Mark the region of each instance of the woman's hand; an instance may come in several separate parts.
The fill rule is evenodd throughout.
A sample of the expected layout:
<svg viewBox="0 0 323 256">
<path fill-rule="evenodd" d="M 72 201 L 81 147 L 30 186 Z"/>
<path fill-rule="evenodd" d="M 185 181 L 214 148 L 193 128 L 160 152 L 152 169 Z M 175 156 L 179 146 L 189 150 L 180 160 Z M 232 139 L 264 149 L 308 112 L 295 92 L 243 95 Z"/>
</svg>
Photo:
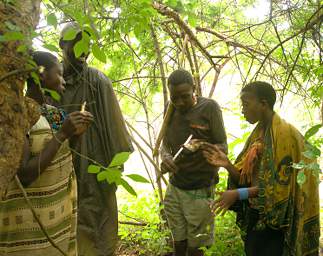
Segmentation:
<svg viewBox="0 0 323 256">
<path fill-rule="evenodd" d="M 201 147 L 203 154 L 208 163 L 216 167 L 227 167 L 231 164 L 230 161 L 225 153 L 221 150 L 219 148 L 217 145 L 209 144 L 211 143 L 203 143 L 203 145 Z"/>
<path fill-rule="evenodd" d="M 220 214 L 223 216 L 230 207 L 238 200 L 239 196 L 239 194 L 237 190 L 228 190 L 226 191 L 218 193 L 220 194 L 220 198 L 216 200 L 211 202 L 210 205 L 211 210 L 215 215 Z"/>
<path fill-rule="evenodd" d="M 84 133 L 87 129 L 89 125 L 93 120 L 93 116 L 90 112 L 84 111 L 83 112 L 79 111 L 75 111 L 75 112 L 70 113 L 64 121 L 61 129 L 60 132 L 67 139 L 71 138 L 73 136 L 78 136 Z"/>
</svg>

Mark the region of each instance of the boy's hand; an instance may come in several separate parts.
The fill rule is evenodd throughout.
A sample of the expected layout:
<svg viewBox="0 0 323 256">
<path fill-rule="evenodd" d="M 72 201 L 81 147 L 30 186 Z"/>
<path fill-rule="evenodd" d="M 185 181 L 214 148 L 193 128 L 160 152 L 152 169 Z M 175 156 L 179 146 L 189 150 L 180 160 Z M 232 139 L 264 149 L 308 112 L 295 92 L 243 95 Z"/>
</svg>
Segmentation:
<svg viewBox="0 0 323 256">
<path fill-rule="evenodd" d="M 168 173 L 166 172 L 176 173 L 178 170 L 178 168 L 171 156 L 166 158 L 162 161 L 161 165 L 161 169 L 162 173 Z"/>
</svg>

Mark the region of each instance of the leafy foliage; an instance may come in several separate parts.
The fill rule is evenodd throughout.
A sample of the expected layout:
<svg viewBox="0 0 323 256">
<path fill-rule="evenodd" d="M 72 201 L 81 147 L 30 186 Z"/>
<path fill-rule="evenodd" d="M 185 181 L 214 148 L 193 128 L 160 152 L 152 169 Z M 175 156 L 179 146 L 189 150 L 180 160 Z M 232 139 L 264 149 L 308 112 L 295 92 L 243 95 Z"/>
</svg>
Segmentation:
<svg viewBox="0 0 323 256">
<path fill-rule="evenodd" d="M 81 26 L 83 38 L 76 44 L 74 50 L 77 57 L 90 52 L 89 63 L 103 71 L 111 79 L 123 109 L 131 123 L 135 123 L 139 132 L 147 141 L 143 145 L 153 147 L 162 116 L 163 104 L 167 101 L 168 97 L 164 79 L 172 70 L 182 67 L 190 70 L 196 79 L 196 84 L 204 96 L 212 96 L 212 90 L 219 84 L 215 78 L 237 85 L 237 90 L 251 80 L 265 80 L 272 83 L 279 93 L 279 100 L 282 104 L 286 98 L 292 98 L 302 104 L 305 120 L 311 128 L 304 134 L 312 146 L 308 146 L 302 154 L 309 160 L 318 159 L 323 140 L 318 134 L 320 127 L 315 116 L 323 95 L 322 82 L 322 51 L 320 31 L 322 15 L 320 1 L 272 1 L 272 7 L 265 6 L 266 11 L 259 15 L 253 13 L 261 10 L 254 8 L 262 1 L 250 0 L 237 1 L 179 0 L 158 1 L 162 6 L 158 9 L 152 0 L 141 0 L 111 1 L 105 0 L 91 1 L 73 0 L 43 0 L 43 24 L 36 32 L 31 31 L 29 36 L 33 38 L 48 50 L 60 55 L 58 40 L 59 31 L 65 22 L 74 20 Z M 158 217 L 160 209 L 154 196 L 142 198 L 140 194 L 138 198 L 127 198 L 134 204 L 123 210 L 140 218 L 154 218 L 147 227 L 133 228 L 123 226 L 120 232 L 123 242 L 138 249 L 138 253 L 144 255 L 156 255 L 167 250 L 167 241 L 168 231 L 161 228 L 163 224 Z M 234 215 L 230 213 L 223 218 L 217 218 L 216 244 L 206 252 L 211 255 L 242 255 L 242 247 L 238 232 L 234 224 Z M 121 166 L 128 160 L 128 152 L 116 156 L 108 167 L 91 165 L 88 170 L 101 182 L 114 183 L 121 186 L 134 196 L 136 192 L 126 179 L 130 179 L 136 182 L 148 182 L 145 178 L 135 174 L 123 175 Z M 229 134 L 229 159 L 234 159 L 238 150 L 250 134 L 246 122 L 242 122 L 239 133 Z M 304 168 L 311 168 L 317 176 L 320 168 L 316 163 L 299 162 L 292 166 L 300 172 L 297 179 L 300 184 L 305 182 Z M 26 38 L 14 24 L 5 24 L 12 31 L 0 36 L 0 42 L 22 40 Z M 229 102 L 229 109 L 242 120 L 236 98 Z M 220 182 L 216 189 L 226 190 L 226 172 L 220 172 Z M 64 40 L 73 40 L 78 32 L 72 29 L 64 35 Z M 26 52 L 26 48 L 20 47 L 20 52 Z M 162 63 L 164 74 L 158 63 Z"/>
<path fill-rule="evenodd" d="M 129 152 L 122 152 L 116 154 L 113 158 L 111 162 L 108 167 L 105 167 L 98 165 L 93 164 L 88 166 L 88 173 L 96 174 L 99 182 L 105 181 L 110 184 L 114 183 L 118 186 L 120 185 L 128 191 L 132 195 L 137 196 L 136 192 L 133 188 L 128 182 L 128 181 L 123 178 L 122 169 L 123 164 L 128 160 L 131 153 Z M 149 183 L 149 181 L 145 178 L 140 175 L 136 174 L 130 174 L 125 176 L 136 182 Z"/>
</svg>

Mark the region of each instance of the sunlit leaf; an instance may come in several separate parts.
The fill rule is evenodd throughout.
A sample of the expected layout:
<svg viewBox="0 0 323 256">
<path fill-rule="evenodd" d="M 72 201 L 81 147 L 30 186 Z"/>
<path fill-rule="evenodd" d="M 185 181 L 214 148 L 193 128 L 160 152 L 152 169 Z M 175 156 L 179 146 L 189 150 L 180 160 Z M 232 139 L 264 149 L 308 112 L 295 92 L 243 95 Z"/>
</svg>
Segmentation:
<svg viewBox="0 0 323 256">
<path fill-rule="evenodd" d="M 128 160 L 131 153 L 132 152 L 120 152 L 122 153 L 117 153 L 113 158 L 109 166 L 109 168 L 112 167 L 120 166 L 122 165 Z"/>
<path fill-rule="evenodd" d="M 305 171 L 299 171 L 297 175 L 297 182 L 299 185 L 303 185 L 306 181 L 306 176 L 304 172 Z"/>
<path fill-rule="evenodd" d="M 135 191 L 126 180 L 122 179 L 121 180 L 120 184 L 131 194 L 135 196 L 137 196 L 137 193 Z"/>
<path fill-rule="evenodd" d="M 318 132 L 322 126 L 322 124 L 318 124 L 313 126 L 308 130 L 306 131 L 305 135 L 305 139 L 307 140 Z"/>
<path fill-rule="evenodd" d="M 106 178 L 109 184 L 116 183 L 117 185 L 121 182 L 120 181 L 122 174 L 121 170 L 120 170 L 116 168 L 107 168 L 106 171 Z"/>
<path fill-rule="evenodd" d="M 59 50 L 55 45 L 51 44 L 44 44 L 43 47 L 51 51 L 55 52 L 59 52 Z"/>
<path fill-rule="evenodd" d="M 75 57 L 78 58 L 84 53 L 85 54 L 87 54 L 89 50 L 89 44 L 84 41 L 85 40 L 81 40 L 79 41 L 74 45 L 74 49 Z"/>
<path fill-rule="evenodd" d="M 47 24 L 50 25 L 54 26 L 56 28 L 57 26 L 57 22 L 58 24 L 56 16 L 54 13 L 52 13 L 48 15 L 47 18 Z"/>
<path fill-rule="evenodd" d="M 189 15 L 188 18 L 188 22 L 190 26 L 195 27 L 196 27 L 197 23 L 197 20 L 195 16 L 193 15 Z"/>
<path fill-rule="evenodd" d="M 103 50 L 101 49 L 100 48 L 97 44 L 94 44 L 92 47 L 92 52 L 95 58 L 96 58 L 100 61 L 104 63 L 106 63 L 106 56 Z"/>
<path fill-rule="evenodd" d="M 98 173 L 97 176 L 97 181 L 101 182 L 102 181 L 106 180 L 107 175 L 107 171 L 102 171 Z"/>
<path fill-rule="evenodd" d="M 88 168 L 88 173 L 90 173 L 95 174 L 100 172 L 100 167 L 96 165 L 89 165 Z"/>
<path fill-rule="evenodd" d="M 146 183 L 150 183 L 146 178 L 140 175 L 136 174 L 128 174 L 130 175 L 125 175 L 128 177 L 133 180 L 137 182 Z"/>
<path fill-rule="evenodd" d="M 72 27 L 68 29 L 64 35 L 63 40 L 67 41 L 75 39 L 75 38 L 79 31 L 78 31 L 74 28 Z"/>
<path fill-rule="evenodd" d="M 59 93 L 53 90 L 46 88 L 42 88 L 43 91 L 47 93 L 56 101 L 60 101 L 61 96 L 60 95 Z"/>
</svg>

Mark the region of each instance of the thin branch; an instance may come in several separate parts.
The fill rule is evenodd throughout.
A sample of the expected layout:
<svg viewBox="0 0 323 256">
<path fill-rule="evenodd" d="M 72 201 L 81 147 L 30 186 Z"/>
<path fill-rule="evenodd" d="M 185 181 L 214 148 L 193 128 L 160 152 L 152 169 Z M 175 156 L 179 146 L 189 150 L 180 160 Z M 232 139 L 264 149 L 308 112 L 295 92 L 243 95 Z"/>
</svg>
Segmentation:
<svg viewBox="0 0 323 256">
<path fill-rule="evenodd" d="M 147 158 L 155 168 L 157 171 L 159 176 L 161 176 L 165 184 L 167 185 L 168 183 L 164 177 L 163 178 L 162 173 L 159 167 L 152 158 L 142 147 L 134 138 L 135 137 L 131 137 L 131 139 L 137 147 Z M 161 200 L 162 202 L 162 197 L 160 198 Z"/>
<path fill-rule="evenodd" d="M 142 223 L 127 221 L 119 221 L 119 224 L 129 225 L 138 226 L 146 226 L 150 224 L 146 223 Z"/>
<path fill-rule="evenodd" d="M 163 79 L 163 77 L 161 76 L 134 76 L 130 77 L 117 80 L 113 80 L 112 83 L 119 83 L 119 82 L 131 80 L 136 79 Z"/>
<path fill-rule="evenodd" d="M 159 13 L 163 15 L 173 19 L 180 28 L 188 35 L 190 40 L 193 44 L 197 46 L 202 53 L 213 67 L 215 67 L 215 64 L 211 56 L 207 51 L 205 48 L 197 38 L 189 27 L 181 18 L 178 13 L 174 11 L 170 8 L 160 3 L 154 2 L 152 5 Z"/>
<path fill-rule="evenodd" d="M 254 77 L 255 79 L 262 68 L 264 64 L 271 54 L 279 47 L 288 41 L 294 38 L 303 33 L 304 33 L 310 29 L 318 22 L 322 19 L 323 14 L 319 14 L 323 7 L 320 7 L 309 19 L 306 24 L 304 28 L 301 29 L 292 35 L 282 41 L 270 50 L 266 55 L 259 68 Z M 313 20 L 313 19 L 317 14 L 318 16 L 317 18 Z"/>
<path fill-rule="evenodd" d="M 292 75 L 299 58 L 300 55 L 302 51 L 305 40 L 305 31 L 304 34 L 303 33 L 301 44 L 300 44 L 298 53 L 291 69 L 288 76 L 283 89 L 282 94 L 282 100 L 285 93 L 285 90 L 288 85 L 288 83 Z"/>
<path fill-rule="evenodd" d="M 153 39 L 155 50 L 157 57 L 157 61 L 159 66 L 161 77 L 163 89 L 163 93 L 164 105 L 165 107 L 168 100 L 168 94 L 167 87 L 166 78 L 163 61 L 162 60 L 162 56 L 159 43 L 153 26 L 151 23 L 150 28 L 151 26 L 151 34 Z"/>
<path fill-rule="evenodd" d="M 136 133 L 139 138 L 145 143 L 147 147 L 149 147 L 150 150 L 153 150 L 152 146 L 148 143 L 146 139 L 133 127 L 126 119 L 125 121 L 126 123 L 129 128 Z"/>
<path fill-rule="evenodd" d="M 230 59 L 225 59 L 225 60 L 221 65 L 219 68 L 219 71 L 215 71 L 215 74 L 213 82 L 208 96 L 210 99 L 213 96 L 214 92 L 215 89 L 220 75 L 220 73 L 224 66 L 228 63 Z"/>
</svg>

